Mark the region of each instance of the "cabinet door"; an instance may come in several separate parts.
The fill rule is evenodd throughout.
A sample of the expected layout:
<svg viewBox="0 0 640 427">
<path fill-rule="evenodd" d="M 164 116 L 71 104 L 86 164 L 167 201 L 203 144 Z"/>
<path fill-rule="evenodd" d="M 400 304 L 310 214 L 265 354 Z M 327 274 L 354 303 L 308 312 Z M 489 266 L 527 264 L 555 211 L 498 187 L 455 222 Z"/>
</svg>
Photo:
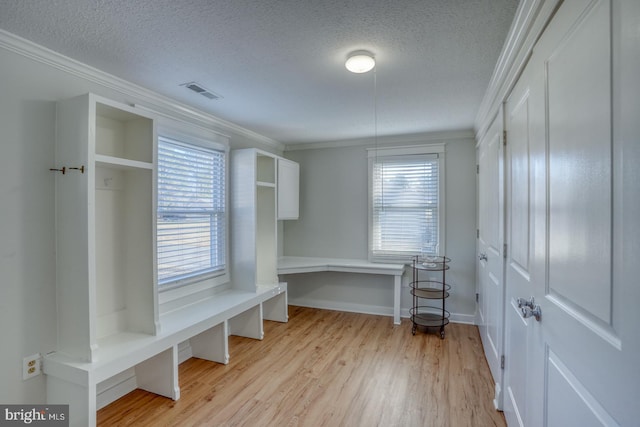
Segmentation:
<svg viewBox="0 0 640 427">
<path fill-rule="evenodd" d="M 278 198 L 278 220 L 294 219 L 298 219 L 299 215 L 299 164 L 290 160 L 278 158 L 278 180 L 277 184 Z"/>
<path fill-rule="evenodd" d="M 478 163 L 479 167 L 478 178 L 479 203 L 478 216 L 479 221 L 477 270 L 478 274 L 478 302 L 479 328 L 487 361 L 496 384 L 495 404 L 498 409 L 502 409 L 502 374 L 501 363 L 503 336 L 503 318 L 500 314 L 503 306 L 504 290 L 503 269 L 504 217 L 503 211 L 504 203 L 503 178 L 504 171 L 503 154 L 503 128 L 502 109 L 500 109 L 495 119 L 478 145 Z"/>
</svg>

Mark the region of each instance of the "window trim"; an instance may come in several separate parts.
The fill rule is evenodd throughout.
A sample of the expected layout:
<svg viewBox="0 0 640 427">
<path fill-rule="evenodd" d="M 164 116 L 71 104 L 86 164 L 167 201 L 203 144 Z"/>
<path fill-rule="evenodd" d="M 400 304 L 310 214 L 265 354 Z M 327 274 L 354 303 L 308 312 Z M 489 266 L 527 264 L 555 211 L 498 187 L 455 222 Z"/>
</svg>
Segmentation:
<svg viewBox="0 0 640 427">
<path fill-rule="evenodd" d="M 431 144 L 391 147 L 377 147 L 367 148 L 368 172 L 368 243 L 367 241 L 368 258 L 370 262 L 390 263 L 397 262 L 406 264 L 410 264 L 411 260 L 411 256 L 393 255 L 380 255 L 374 256 L 372 249 L 373 239 L 373 165 L 376 159 L 394 157 L 406 157 L 416 155 L 433 155 L 437 156 L 439 164 L 438 185 L 438 245 L 439 255 L 446 254 L 445 215 L 445 178 L 446 174 L 445 167 L 445 162 L 446 143 L 439 143 L 437 144 Z"/>
<path fill-rule="evenodd" d="M 225 157 L 225 250 L 226 267 L 222 270 L 202 273 L 165 283 L 160 285 L 157 279 L 157 261 L 156 265 L 156 279 L 158 295 L 160 305 L 189 296 L 193 294 L 213 289 L 226 284 L 230 283 L 230 224 L 229 219 L 230 213 L 229 178 L 230 156 L 230 149 L 227 138 L 212 132 L 194 131 L 194 127 L 185 128 L 181 126 L 159 125 L 157 128 L 155 158 L 157 164 L 159 138 L 166 138 L 186 146 L 190 146 L 223 152 Z M 157 192 L 157 167 L 154 176 L 154 218 L 157 222 L 158 197 Z M 154 256 L 157 257 L 157 230 L 156 232 L 155 251 Z"/>
</svg>

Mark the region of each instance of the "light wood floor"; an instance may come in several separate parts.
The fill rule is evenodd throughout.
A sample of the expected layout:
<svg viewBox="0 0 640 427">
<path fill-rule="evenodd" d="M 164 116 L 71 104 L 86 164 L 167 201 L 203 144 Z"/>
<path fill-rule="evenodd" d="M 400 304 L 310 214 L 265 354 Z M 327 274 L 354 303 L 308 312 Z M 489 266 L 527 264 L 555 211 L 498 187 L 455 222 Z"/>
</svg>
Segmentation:
<svg viewBox="0 0 640 427">
<path fill-rule="evenodd" d="M 420 330 L 412 337 L 410 321 L 403 319 L 400 326 L 393 326 L 391 318 L 289 306 L 290 323 L 265 322 L 265 339 L 260 341 L 237 337 L 229 338 L 230 362 L 227 366 L 192 358 L 179 366 L 181 399 L 175 402 L 138 389 L 97 412 L 99 426 L 350 426 L 475 426 L 505 426 L 503 414 L 492 409 L 493 387 L 476 326 L 453 324 L 446 327 L 446 337 L 443 341 L 436 332 Z"/>
</svg>

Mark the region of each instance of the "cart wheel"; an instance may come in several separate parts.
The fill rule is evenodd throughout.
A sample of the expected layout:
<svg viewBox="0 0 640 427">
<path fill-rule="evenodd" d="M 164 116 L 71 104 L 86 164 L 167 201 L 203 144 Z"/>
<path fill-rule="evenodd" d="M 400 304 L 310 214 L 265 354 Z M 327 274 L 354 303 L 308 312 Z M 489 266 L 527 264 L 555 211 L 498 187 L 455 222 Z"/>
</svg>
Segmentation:
<svg viewBox="0 0 640 427">
<path fill-rule="evenodd" d="M 412 327 L 412 335 L 415 335 L 417 327 L 415 324 Z"/>
<path fill-rule="evenodd" d="M 442 339 L 446 338 L 445 337 L 445 333 L 444 328 L 441 328 L 440 333 L 441 340 Z"/>
</svg>

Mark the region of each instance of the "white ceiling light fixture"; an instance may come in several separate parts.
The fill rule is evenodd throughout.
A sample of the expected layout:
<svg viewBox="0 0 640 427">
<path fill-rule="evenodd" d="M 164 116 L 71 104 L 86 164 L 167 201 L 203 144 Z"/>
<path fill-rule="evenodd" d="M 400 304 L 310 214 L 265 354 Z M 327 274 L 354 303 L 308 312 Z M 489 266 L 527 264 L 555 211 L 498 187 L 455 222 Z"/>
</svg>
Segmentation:
<svg viewBox="0 0 640 427">
<path fill-rule="evenodd" d="M 365 73 L 371 70 L 375 67 L 375 60 L 373 54 L 369 52 L 365 51 L 357 51 L 351 53 L 347 59 L 345 63 L 345 67 L 351 72 L 360 74 Z"/>
</svg>

